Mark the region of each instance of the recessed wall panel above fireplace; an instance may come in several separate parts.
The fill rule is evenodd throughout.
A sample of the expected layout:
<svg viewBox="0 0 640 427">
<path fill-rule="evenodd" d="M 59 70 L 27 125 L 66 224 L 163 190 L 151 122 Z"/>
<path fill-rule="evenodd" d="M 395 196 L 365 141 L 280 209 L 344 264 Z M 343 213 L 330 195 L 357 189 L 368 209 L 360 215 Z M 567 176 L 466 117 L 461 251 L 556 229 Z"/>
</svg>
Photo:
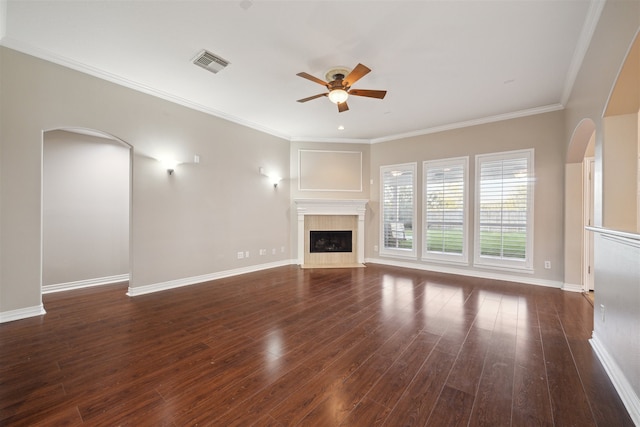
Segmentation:
<svg viewBox="0 0 640 427">
<path fill-rule="evenodd" d="M 299 151 L 298 167 L 299 183 L 299 191 L 331 191 L 362 192 L 363 188 L 362 181 L 362 152 L 357 151 L 300 150 Z"/>
</svg>

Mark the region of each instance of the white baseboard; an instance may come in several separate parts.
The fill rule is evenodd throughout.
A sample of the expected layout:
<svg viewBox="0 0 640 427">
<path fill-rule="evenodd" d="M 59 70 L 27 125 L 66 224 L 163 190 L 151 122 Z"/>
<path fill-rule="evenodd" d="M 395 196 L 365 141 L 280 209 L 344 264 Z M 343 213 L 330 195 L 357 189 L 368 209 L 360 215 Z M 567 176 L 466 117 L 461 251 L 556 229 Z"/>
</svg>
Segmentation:
<svg viewBox="0 0 640 427">
<path fill-rule="evenodd" d="M 640 399 L 634 391 L 632 386 L 627 379 L 624 373 L 619 367 L 615 361 L 610 355 L 594 331 L 590 340 L 589 340 L 596 354 L 613 384 L 629 414 L 634 423 L 640 427 Z"/>
<path fill-rule="evenodd" d="M 84 280 L 64 283 L 42 286 L 42 293 L 45 294 L 51 293 L 71 290 L 90 287 L 111 284 L 128 281 L 129 279 L 129 274 L 124 274 L 118 275 Z"/>
<path fill-rule="evenodd" d="M 562 287 L 562 290 L 570 292 L 576 292 L 580 293 L 584 292 L 584 287 L 580 284 L 575 284 L 567 283 L 565 282 Z"/>
<path fill-rule="evenodd" d="M 297 260 L 284 260 L 270 263 L 250 266 L 237 269 L 229 270 L 197 276 L 179 279 L 148 285 L 131 287 L 133 286 L 129 286 L 127 294 L 132 297 L 172 289 L 180 287 L 192 285 L 223 278 L 264 270 L 293 264 L 297 264 Z"/>
<path fill-rule="evenodd" d="M 563 282 L 536 278 L 529 276 L 521 276 L 490 271 L 475 270 L 464 269 L 451 266 L 446 266 L 431 264 L 407 262 L 395 260 L 375 258 L 368 258 L 364 261 L 367 263 L 379 264 L 392 266 L 427 271 L 451 274 L 473 277 L 521 283 L 556 288 L 562 288 Z"/>
<path fill-rule="evenodd" d="M 43 305 L 41 304 L 37 306 L 30 307 L 14 310 L 4 312 L 0 312 L 0 323 L 9 322 L 42 315 L 46 314 L 46 312 Z"/>
</svg>

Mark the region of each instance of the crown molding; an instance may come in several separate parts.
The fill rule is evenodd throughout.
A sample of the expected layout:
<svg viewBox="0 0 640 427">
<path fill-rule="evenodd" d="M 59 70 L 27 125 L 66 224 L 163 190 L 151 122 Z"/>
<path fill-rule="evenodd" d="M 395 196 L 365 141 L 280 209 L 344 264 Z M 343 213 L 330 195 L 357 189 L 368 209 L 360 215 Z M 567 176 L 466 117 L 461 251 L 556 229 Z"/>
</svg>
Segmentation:
<svg viewBox="0 0 640 427">
<path fill-rule="evenodd" d="M 374 144 L 463 128 L 561 110 L 565 107 L 562 103 L 554 104 L 466 121 L 447 124 L 405 133 L 396 134 L 369 139 L 331 138 L 318 138 L 286 135 L 269 128 L 242 119 L 171 94 L 87 65 L 43 49 L 37 48 L 27 43 L 9 37 L 5 37 L 0 40 L 0 45 L 25 54 L 117 84 L 185 107 L 211 115 L 291 142 L 307 142 L 353 144 Z M 599 17 L 602 7 L 600 9 L 589 14 L 590 17 L 595 14 Z M 594 0 L 592 4 L 601 5 L 602 0 Z M 593 25 L 598 24 L 595 18 L 588 22 L 593 21 Z M 582 64 L 580 59 L 578 65 Z"/>
<path fill-rule="evenodd" d="M 371 144 L 371 139 L 360 139 L 338 138 L 324 138 L 302 137 L 291 137 L 290 142 L 308 142 L 331 143 L 354 144 Z"/>
<path fill-rule="evenodd" d="M 43 49 L 37 48 L 27 43 L 9 37 L 5 37 L 0 40 L 0 45 L 5 47 L 52 63 L 87 74 L 136 91 L 150 95 L 201 112 L 283 139 L 290 141 L 291 137 L 278 132 L 272 129 L 242 119 L 188 100 L 184 98 L 142 84 L 79 62 Z"/>
<path fill-rule="evenodd" d="M 372 139 L 371 142 L 373 144 L 391 141 L 440 132 L 458 129 L 485 124 L 512 119 L 525 117 L 564 109 L 564 105 L 560 104 L 553 104 L 544 106 L 497 115 L 480 118 L 462 122 L 458 122 L 410 132 Z"/>
</svg>

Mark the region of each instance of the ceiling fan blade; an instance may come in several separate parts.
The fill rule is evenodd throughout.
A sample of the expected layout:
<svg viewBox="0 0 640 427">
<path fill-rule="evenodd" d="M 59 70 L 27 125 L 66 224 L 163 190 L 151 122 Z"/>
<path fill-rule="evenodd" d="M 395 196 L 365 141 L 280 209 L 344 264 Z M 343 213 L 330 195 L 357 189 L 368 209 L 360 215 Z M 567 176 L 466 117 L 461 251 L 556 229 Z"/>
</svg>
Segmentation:
<svg viewBox="0 0 640 427">
<path fill-rule="evenodd" d="M 296 101 L 302 103 L 305 102 L 328 95 L 327 93 L 322 93 L 324 94 L 319 94 L 298 100 Z"/>
<path fill-rule="evenodd" d="M 339 113 L 340 112 L 343 112 L 349 110 L 349 108 L 346 101 L 345 102 L 339 103 L 337 104 Z"/>
<path fill-rule="evenodd" d="M 298 76 L 309 80 L 315 82 L 324 86 L 327 86 L 327 82 L 324 82 L 324 81 L 305 72 L 301 72 L 296 74 Z"/>
<path fill-rule="evenodd" d="M 361 96 L 374 98 L 383 99 L 388 91 L 382 90 L 374 90 L 356 89 L 352 89 L 347 92 L 351 95 Z"/>
<path fill-rule="evenodd" d="M 367 67 L 359 63 L 349 74 L 349 75 L 344 78 L 343 81 L 346 86 L 351 86 L 357 81 L 365 75 L 372 71 Z"/>
</svg>

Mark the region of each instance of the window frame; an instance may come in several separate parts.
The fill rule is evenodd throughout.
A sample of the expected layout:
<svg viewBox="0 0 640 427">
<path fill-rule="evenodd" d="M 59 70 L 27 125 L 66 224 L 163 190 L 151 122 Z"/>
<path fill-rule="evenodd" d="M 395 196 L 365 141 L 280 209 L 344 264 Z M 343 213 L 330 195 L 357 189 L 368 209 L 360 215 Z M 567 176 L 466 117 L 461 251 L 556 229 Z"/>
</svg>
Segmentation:
<svg viewBox="0 0 640 427">
<path fill-rule="evenodd" d="M 422 223 L 422 261 L 435 261 L 456 264 L 469 265 L 469 156 L 459 157 L 442 159 L 428 160 L 423 162 L 423 180 Z M 448 167 L 462 167 L 463 176 L 462 177 L 462 201 L 463 205 L 462 222 L 462 254 L 432 251 L 428 251 L 428 242 L 427 235 L 429 225 L 427 207 L 427 197 L 429 173 L 430 169 L 438 169 Z"/>
<path fill-rule="evenodd" d="M 475 161 L 475 182 L 474 237 L 474 267 L 486 267 L 517 272 L 533 273 L 534 209 L 534 148 L 528 149 L 476 155 Z M 520 159 L 524 158 L 527 162 L 526 186 L 527 190 L 526 231 L 525 258 L 521 260 L 492 257 L 481 255 L 480 240 L 480 213 L 482 197 L 481 190 L 481 175 L 483 163 Z"/>
<path fill-rule="evenodd" d="M 417 259 L 416 239 L 419 229 L 416 220 L 416 214 L 417 166 L 417 162 L 406 163 L 380 166 L 380 214 L 379 255 L 391 257 Z M 411 211 L 412 219 L 412 249 L 400 248 L 387 248 L 385 245 L 385 211 L 384 207 L 385 173 L 390 173 L 394 171 L 412 172 L 412 207 Z"/>
</svg>

